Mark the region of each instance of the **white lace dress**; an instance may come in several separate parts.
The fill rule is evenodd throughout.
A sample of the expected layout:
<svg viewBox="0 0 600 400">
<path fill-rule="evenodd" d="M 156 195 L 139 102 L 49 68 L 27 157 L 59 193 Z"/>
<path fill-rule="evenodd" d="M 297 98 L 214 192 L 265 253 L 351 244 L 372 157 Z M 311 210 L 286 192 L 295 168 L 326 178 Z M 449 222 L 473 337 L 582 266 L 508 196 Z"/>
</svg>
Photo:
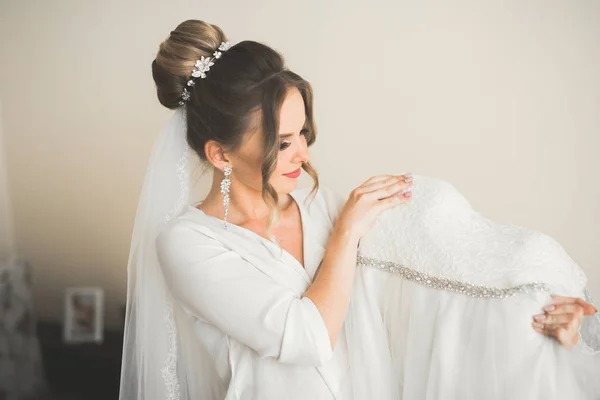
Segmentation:
<svg viewBox="0 0 600 400">
<path fill-rule="evenodd" d="M 599 399 L 600 391 L 597 380 L 600 376 L 600 323 L 597 316 L 586 318 L 582 332 L 582 343 L 569 352 L 554 341 L 535 332 L 531 326 L 533 315 L 541 313 L 543 307 L 551 303 L 550 294 L 582 297 L 586 295 L 586 278 L 583 272 L 556 241 L 542 233 L 518 227 L 497 224 L 473 210 L 467 200 L 448 182 L 415 175 L 412 201 L 408 205 L 396 208 L 381 215 L 373 229 L 360 241 L 359 279 L 377 298 L 387 331 L 400 398 L 404 400 L 497 399 Z"/>
</svg>

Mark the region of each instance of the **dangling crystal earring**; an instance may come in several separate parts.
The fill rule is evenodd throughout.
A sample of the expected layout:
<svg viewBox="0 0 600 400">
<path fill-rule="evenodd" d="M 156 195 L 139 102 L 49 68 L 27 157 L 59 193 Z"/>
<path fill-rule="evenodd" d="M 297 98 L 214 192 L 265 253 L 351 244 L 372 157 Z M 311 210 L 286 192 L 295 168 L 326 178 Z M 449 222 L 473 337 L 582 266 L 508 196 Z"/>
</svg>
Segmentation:
<svg viewBox="0 0 600 400">
<path fill-rule="evenodd" d="M 230 197 L 229 197 L 231 182 L 230 176 L 232 172 L 232 168 L 228 166 L 224 166 L 224 178 L 221 183 L 221 193 L 223 193 L 224 217 L 224 222 L 226 230 L 228 226 L 227 222 L 228 214 L 228 209 Z"/>
</svg>

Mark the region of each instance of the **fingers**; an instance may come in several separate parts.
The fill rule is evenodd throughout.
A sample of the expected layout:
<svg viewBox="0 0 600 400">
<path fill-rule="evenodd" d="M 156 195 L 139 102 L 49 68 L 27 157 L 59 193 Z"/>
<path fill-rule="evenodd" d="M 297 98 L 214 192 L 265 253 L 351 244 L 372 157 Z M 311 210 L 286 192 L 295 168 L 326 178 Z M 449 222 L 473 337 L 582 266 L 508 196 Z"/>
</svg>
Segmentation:
<svg viewBox="0 0 600 400">
<path fill-rule="evenodd" d="M 579 339 L 578 332 L 584 316 L 596 314 L 597 310 L 594 306 L 580 298 L 560 296 L 553 295 L 552 298 L 553 304 L 544 308 L 545 313 L 533 317 L 534 321 L 532 323 L 533 329 L 538 333 L 555 338 L 562 345 L 569 348 L 578 343 Z"/>
<path fill-rule="evenodd" d="M 369 184 L 379 182 L 386 179 L 392 178 L 395 176 L 391 175 L 376 175 L 378 176 L 373 176 L 364 182 L 360 187 L 365 186 Z"/>
<path fill-rule="evenodd" d="M 409 172 L 399 176 L 395 175 L 379 175 L 373 176 L 364 182 L 361 186 L 362 187 L 375 183 L 388 179 L 393 178 L 397 178 L 408 177 L 412 178 L 412 173 Z"/>
<path fill-rule="evenodd" d="M 533 328 L 537 333 L 550 337 L 554 338 L 562 345 L 566 347 L 570 347 L 578 343 L 579 337 L 577 333 L 563 326 L 551 326 L 541 327 L 535 322 Z"/>
<path fill-rule="evenodd" d="M 572 303 L 565 304 L 551 305 L 544 308 L 545 313 L 549 315 L 570 314 L 583 313 L 583 307 L 578 304 Z"/>
<path fill-rule="evenodd" d="M 360 239 L 370 228 L 380 213 L 386 209 L 402 204 L 411 198 L 412 175 L 407 173 L 399 176 L 386 175 L 376 176 L 372 177 L 363 184 L 352 191 L 336 224 L 344 225 L 343 229 L 349 230 Z"/>
<path fill-rule="evenodd" d="M 411 183 L 407 183 L 403 180 L 394 183 L 380 188 L 363 194 L 372 201 L 376 201 L 389 198 L 395 196 L 402 195 L 406 194 L 408 198 L 412 193 Z"/>
<path fill-rule="evenodd" d="M 392 178 L 377 182 L 369 185 L 365 187 L 361 187 L 357 189 L 359 195 L 363 195 L 368 197 L 374 200 L 378 200 L 386 198 L 394 195 L 406 189 L 410 186 L 410 183 L 405 182 L 404 179 L 399 179 L 393 176 Z"/>
<path fill-rule="evenodd" d="M 544 324 L 533 322 L 532 325 L 534 330 L 537 332 L 546 336 L 553 336 L 554 332 L 554 331 L 558 328 L 549 326 L 549 327 L 544 326 Z"/>
<path fill-rule="evenodd" d="M 353 191 L 353 195 L 358 199 L 364 197 L 373 202 L 380 200 L 389 198 L 398 195 L 402 195 L 411 191 L 412 181 L 412 177 L 408 175 L 401 176 L 390 176 L 364 184 Z M 404 197 L 410 197 L 410 195 Z"/>
<path fill-rule="evenodd" d="M 398 176 L 390 176 L 384 179 L 369 183 L 361 186 L 361 190 L 365 193 L 373 192 L 382 188 L 392 186 L 398 184 L 405 186 L 405 187 L 411 184 L 413 179 L 411 175 L 402 175 Z"/>
<path fill-rule="evenodd" d="M 574 314 L 569 314 L 547 315 L 542 314 L 534 316 L 534 321 L 544 324 L 545 326 L 556 325 L 561 325 L 570 323 L 572 319 L 577 318 Z"/>
<path fill-rule="evenodd" d="M 580 301 L 577 303 L 583 307 L 583 314 L 588 316 L 596 314 L 598 311 L 595 306 L 581 299 L 577 299 Z"/>
<path fill-rule="evenodd" d="M 532 324 L 533 327 L 546 332 L 552 335 L 554 334 L 554 332 L 560 329 L 564 329 L 574 335 L 577 335 L 579 328 L 581 324 L 581 318 L 571 316 L 560 316 L 557 321 L 548 322 L 545 320 L 542 322 L 535 320 Z"/>
<path fill-rule="evenodd" d="M 546 313 L 533 316 L 533 321 L 546 325 L 564 325 L 572 323 L 574 320 L 577 327 L 578 327 L 582 320 L 584 315 L 584 310 L 582 306 L 578 304 L 567 303 L 565 304 L 552 305 L 544 308 L 545 312 Z"/>
<path fill-rule="evenodd" d="M 409 172 L 402 175 L 379 175 L 373 176 L 364 182 L 360 187 L 365 187 L 372 184 L 391 179 L 396 178 L 412 178 L 412 173 Z"/>
<path fill-rule="evenodd" d="M 408 201 L 412 196 L 411 191 L 406 193 L 397 195 L 389 197 L 379 201 L 376 206 L 379 213 L 387 209 L 395 207 Z"/>
<path fill-rule="evenodd" d="M 584 315 L 591 315 L 595 314 L 598 310 L 591 304 L 579 298 L 559 296 L 553 295 L 552 297 L 554 305 L 569 304 L 577 304 L 583 307 Z"/>
<path fill-rule="evenodd" d="M 534 316 L 532 324 L 535 331 L 541 334 L 552 337 L 558 340 L 563 346 L 570 347 L 577 343 L 579 339 L 578 332 L 584 316 L 582 306 L 578 304 L 568 303 L 558 305 L 545 307 L 546 313 Z"/>
<path fill-rule="evenodd" d="M 565 324 L 571 321 L 571 319 L 576 318 L 580 322 L 584 315 L 584 308 L 578 304 L 569 303 L 565 304 L 551 305 L 544 308 L 545 313 L 533 317 L 536 322 L 553 325 L 560 324 Z"/>
</svg>

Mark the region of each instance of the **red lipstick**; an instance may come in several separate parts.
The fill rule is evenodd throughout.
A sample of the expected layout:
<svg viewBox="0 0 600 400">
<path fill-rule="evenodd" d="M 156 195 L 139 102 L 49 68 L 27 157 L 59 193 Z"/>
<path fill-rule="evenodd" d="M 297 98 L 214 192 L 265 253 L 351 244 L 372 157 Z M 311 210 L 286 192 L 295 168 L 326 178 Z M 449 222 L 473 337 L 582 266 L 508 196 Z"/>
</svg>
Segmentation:
<svg viewBox="0 0 600 400">
<path fill-rule="evenodd" d="M 300 175 L 302 170 L 303 169 L 299 168 L 298 169 L 294 171 L 283 175 L 290 178 L 298 178 Z"/>
</svg>

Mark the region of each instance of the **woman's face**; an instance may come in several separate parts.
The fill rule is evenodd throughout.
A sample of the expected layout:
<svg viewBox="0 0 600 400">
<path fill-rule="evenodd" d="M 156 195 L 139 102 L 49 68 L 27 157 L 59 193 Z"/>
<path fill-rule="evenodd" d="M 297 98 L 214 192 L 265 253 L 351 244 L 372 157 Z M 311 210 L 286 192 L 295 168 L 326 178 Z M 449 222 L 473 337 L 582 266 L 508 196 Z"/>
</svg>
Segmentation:
<svg viewBox="0 0 600 400">
<path fill-rule="evenodd" d="M 306 118 L 303 98 L 298 88 L 290 88 L 287 93 L 282 105 L 280 113 L 279 142 L 279 149 L 277 165 L 269 181 L 278 194 L 284 194 L 293 191 L 297 185 L 297 179 L 300 175 L 302 164 L 309 161 L 310 157 L 305 136 L 304 127 Z M 232 177 L 232 185 L 242 184 L 258 191 L 262 191 L 262 183 L 261 170 L 264 138 L 262 134 L 256 132 L 246 136 L 239 150 L 229 156 L 233 170 Z"/>
</svg>

